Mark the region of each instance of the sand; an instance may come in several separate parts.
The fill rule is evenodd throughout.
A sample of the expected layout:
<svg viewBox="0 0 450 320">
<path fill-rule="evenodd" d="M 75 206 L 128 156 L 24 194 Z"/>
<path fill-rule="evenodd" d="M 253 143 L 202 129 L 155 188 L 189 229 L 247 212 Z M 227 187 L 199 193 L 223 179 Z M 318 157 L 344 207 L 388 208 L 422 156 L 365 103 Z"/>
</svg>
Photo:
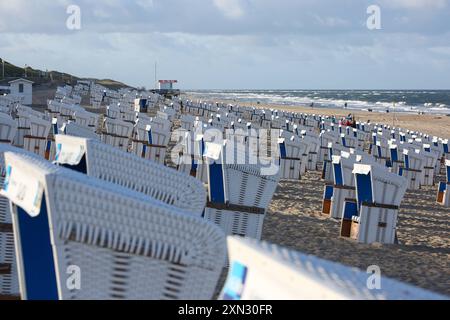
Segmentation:
<svg viewBox="0 0 450 320">
<path fill-rule="evenodd" d="M 300 181 L 281 181 L 264 223 L 263 240 L 322 258 L 365 270 L 372 265 L 378 265 L 381 269 L 382 275 L 450 296 L 450 226 L 449 222 L 450 208 L 445 208 L 435 203 L 437 187 L 425 187 L 421 190 L 408 192 L 402 204 L 399 215 L 398 234 L 400 245 L 383 245 L 379 244 L 363 245 L 339 237 L 340 221 L 331 219 L 321 214 L 322 197 L 324 185 L 318 172 L 310 172 Z"/>
</svg>

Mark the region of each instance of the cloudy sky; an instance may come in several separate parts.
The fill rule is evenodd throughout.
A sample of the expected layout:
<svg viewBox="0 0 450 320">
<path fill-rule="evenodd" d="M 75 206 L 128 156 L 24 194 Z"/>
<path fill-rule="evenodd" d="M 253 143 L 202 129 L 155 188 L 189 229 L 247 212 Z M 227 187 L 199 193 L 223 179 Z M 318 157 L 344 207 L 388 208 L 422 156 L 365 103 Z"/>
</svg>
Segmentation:
<svg viewBox="0 0 450 320">
<path fill-rule="evenodd" d="M 5 0 L 0 0 L 0 57 L 21 66 L 27 64 L 37 68 L 62 71 L 83 77 L 111 78 L 137 86 L 154 87 L 154 62 L 158 61 L 158 79 L 179 79 L 181 88 L 198 89 L 359 89 L 450 89 L 450 0 L 179 0 Z M 381 30 L 367 29 L 367 7 L 377 4 L 381 9 Z M 81 30 L 69 30 L 66 26 L 69 5 L 78 5 L 81 10 Z"/>
</svg>

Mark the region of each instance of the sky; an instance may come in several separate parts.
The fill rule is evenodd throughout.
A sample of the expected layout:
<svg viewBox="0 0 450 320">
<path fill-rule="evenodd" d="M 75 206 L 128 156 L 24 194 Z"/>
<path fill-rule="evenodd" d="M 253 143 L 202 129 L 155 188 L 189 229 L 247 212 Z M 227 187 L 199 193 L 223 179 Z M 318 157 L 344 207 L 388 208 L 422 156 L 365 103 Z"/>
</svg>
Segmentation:
<svg viewBox="0 0 450 320">
<path fill-rule="evenodd" d="M 193 0 L 0 0 L 0 57 L 17 65 L 66 72 L 81 77 L 110 78 L 135 86 L 154 87 L 154 62 L 158 65 L 157 79 L 178 79 L 180 89 L 450 89 L 450 0 Z M 80 9 L 81 29 L 67 29 L 67 20 L 74 21 L 67 8 L 76 4 Z M 380 29 L 368 29 L 367 20 L 372 21 L 372 12 L 366 12 L 371 4 L 380 7 Z"/>
</svg>

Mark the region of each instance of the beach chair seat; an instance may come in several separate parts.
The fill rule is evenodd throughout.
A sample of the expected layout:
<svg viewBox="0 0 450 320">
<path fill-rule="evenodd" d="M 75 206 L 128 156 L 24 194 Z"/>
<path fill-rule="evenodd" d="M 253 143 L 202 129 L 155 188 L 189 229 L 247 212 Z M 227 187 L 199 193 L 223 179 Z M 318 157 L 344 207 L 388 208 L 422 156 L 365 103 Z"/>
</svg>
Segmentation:
<svg viewBox="0 0 450 320">
<path fill-rule="evenodd" d="M 105 130 L 102 134 L 101 139 L 105 143 L 111 145 L 120 149 L 124 151 L 128 151 L 130 140 L 132 136 L 134 125 L 131 123 L 120 120 L 116 120 L 111 118 L 105 118 L 104 122 Z"/>
<path fill-rule="evenodd" d="M 193 216 L 183 210 L 168 205 L 137 192 L 29 157 L 8 152 L 4 155 L 8 171 L 6 187 L 0 192 L 11 201 L 14 227 L 18 232 L 18 260 L 22 298 L 29 300 L 64 300 L 69 299 L 94 300 L 137 299 L 142 300 L 161 299 L 191 300 L 212 298 L 225 261 L 226 245 L 224 236 L 220 229 L 204 220 Z M 81 270 L 79 275 L 80 287 L 68 286 L 71 277 L 70 270 Z"/>
<path fill-rule="evenodd" d="M 220 297 L 223 300 L 387 300 L 446 299 L 446 297 L 416 287 L 383 277 L 383 284 L 380 290 L 370 290 L 367 285 L 368 273 L 364 271 L 321 259 L 317 257 L 286 249 L 269 243 L 235 237 L 227 237 L 230 265 L 227 280 Z"/>
<path fill-rule="evenodd" d="M 17 134 L 18 129 L 18 125 L 17 123 L 10 115 L 3 113 L 0 112 L 0 143 L 12 144 Z"/>
<path fill-rule="evenodd" d="M 205 218 L 221 226 L 226 234 L 231 235 L 236 234 L 245 237 L 252 237 L 260 240 L 262 233 L 262 227 L 266 212 L 277 187 L 280 176 L 280 171 L 278 170 L 266 174 L 261 164 L 248 164 L 248 158 L 245 158 L 245 164 L 232 162 L 228 163 L 223 144 L 205 142 L 205 165 L 207 169 L 208 183 L 208 202 L 205 211 Z"/>
<path fill-rule="evenodd" d="M 122 151 L 99 141 L 70 136 L 59 135 L 55 138 L 58 150 L 56 163 L 96 178 L 123 186 L 179 208 L 198 216 L 202 215 L 206 202 L 206 192 L 199 181 L 162 165 Z"/>
<path fill-rule="evenodd" d="M 353 175 L 355 175 L 356 197 L 356 201 L 347 200 L 345 204 L 341 228 L 341 236 L 347 237 L 351 237 L 359 243 L 370 244 L 376 242 L 386 244 L 393 244 L 396 240 L 396 231 L 399 206 L 406 192 L 407 187 L 405 178 L 389 172 L 386 168 L 377 164 L 360 164 L 358 163 L 354 165 Z M 350 223 L 350 235 L 348 229 Z"/>
</svg>

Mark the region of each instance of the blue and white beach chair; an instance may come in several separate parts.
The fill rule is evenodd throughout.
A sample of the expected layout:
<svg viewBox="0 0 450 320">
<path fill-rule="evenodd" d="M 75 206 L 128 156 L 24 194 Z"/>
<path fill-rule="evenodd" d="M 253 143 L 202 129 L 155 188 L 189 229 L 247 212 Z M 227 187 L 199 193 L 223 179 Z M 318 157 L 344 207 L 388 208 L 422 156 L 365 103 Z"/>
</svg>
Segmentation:
<svg viewBox="0 0 450 320">
<path fill-rule="evenodd" d="M 206 219 L 219 225 L 226 234 L 261 239 L 263 223 L 267 210 L 278 185 L 280 177 L 280 171 L 278 167 L 278 161 L 273 160 L 269 166 L 270 170 L 264 171 L 265 165 L 258 162 L 258 164 L 250 164 L 246 158 L 244 164 L 233 162 L 227 163 L 227 157 L 224 153 L 224 145 L 219 143 L 210 143 L 206 142 L 205 155 L 208 178 L 208 203 L 205 212 Z"/>
<path fill-rule="evenodd" d="M 47 161 L 9 151 L 5 155 L 6 173 L 5 182 L 1 194 L 10 200 L 17 247 L 21 297 L 28 300 L 105 299 L 180 299 L 184 300 L 212 298 L 225 261 L 226 253 L 225 236 L 217 227 L 179 208 L 166 204 L 140 193 L 63 168 L 52 165 Z"/>
<path fill-rule="evenodd" d="M 201 216 L 206 205 L 206 193 L 201 182 L 167 167 L 122 151 L 99 141 L 70 136 L 59 135 L 55 138 L 58 150 L 56 163 L 91 176 L 143 193 L 153 198 L 190 212 L 197 216 Z"/>
<path fill-rule="evenodd" d="M 447 207 L 450 207 L 450 160 L 445 160 L 446 176 L 446 181 L 444 182 L 440 182 L 438 191 L 437 200 L 438 203 L 443 205 Z"/>
<path fill-rule="evenodd" d="M 437 294 L 382 276 L 380 288 L 370 288 L 368 284 L 372 275 L 360 270 L 276 246 L 268 243 L 234 237 L 228 237 L 228 246 L 230 265 L 227 281 L 221 293 L 221 299 L 226 300 L 428 300 L 447 300 L 447 297 Z"/>
<path fill-rule="evenodd" d="M 344 212 L 342 220 L 341 231 L 341 237 L 349 237 L 358 242 L 368 244 L 376 242 L 387 244 L 393 244 L 396 240 L 396 227 L 399 207 L 407 189 L 406 179 L 398 175 L 388 172 L 387 168 L 376 164 L 355 164 L 353 172 L 355 176 L 356 194 L 356 201 L 349 200 L 345 202 Z"/>
</svg>

